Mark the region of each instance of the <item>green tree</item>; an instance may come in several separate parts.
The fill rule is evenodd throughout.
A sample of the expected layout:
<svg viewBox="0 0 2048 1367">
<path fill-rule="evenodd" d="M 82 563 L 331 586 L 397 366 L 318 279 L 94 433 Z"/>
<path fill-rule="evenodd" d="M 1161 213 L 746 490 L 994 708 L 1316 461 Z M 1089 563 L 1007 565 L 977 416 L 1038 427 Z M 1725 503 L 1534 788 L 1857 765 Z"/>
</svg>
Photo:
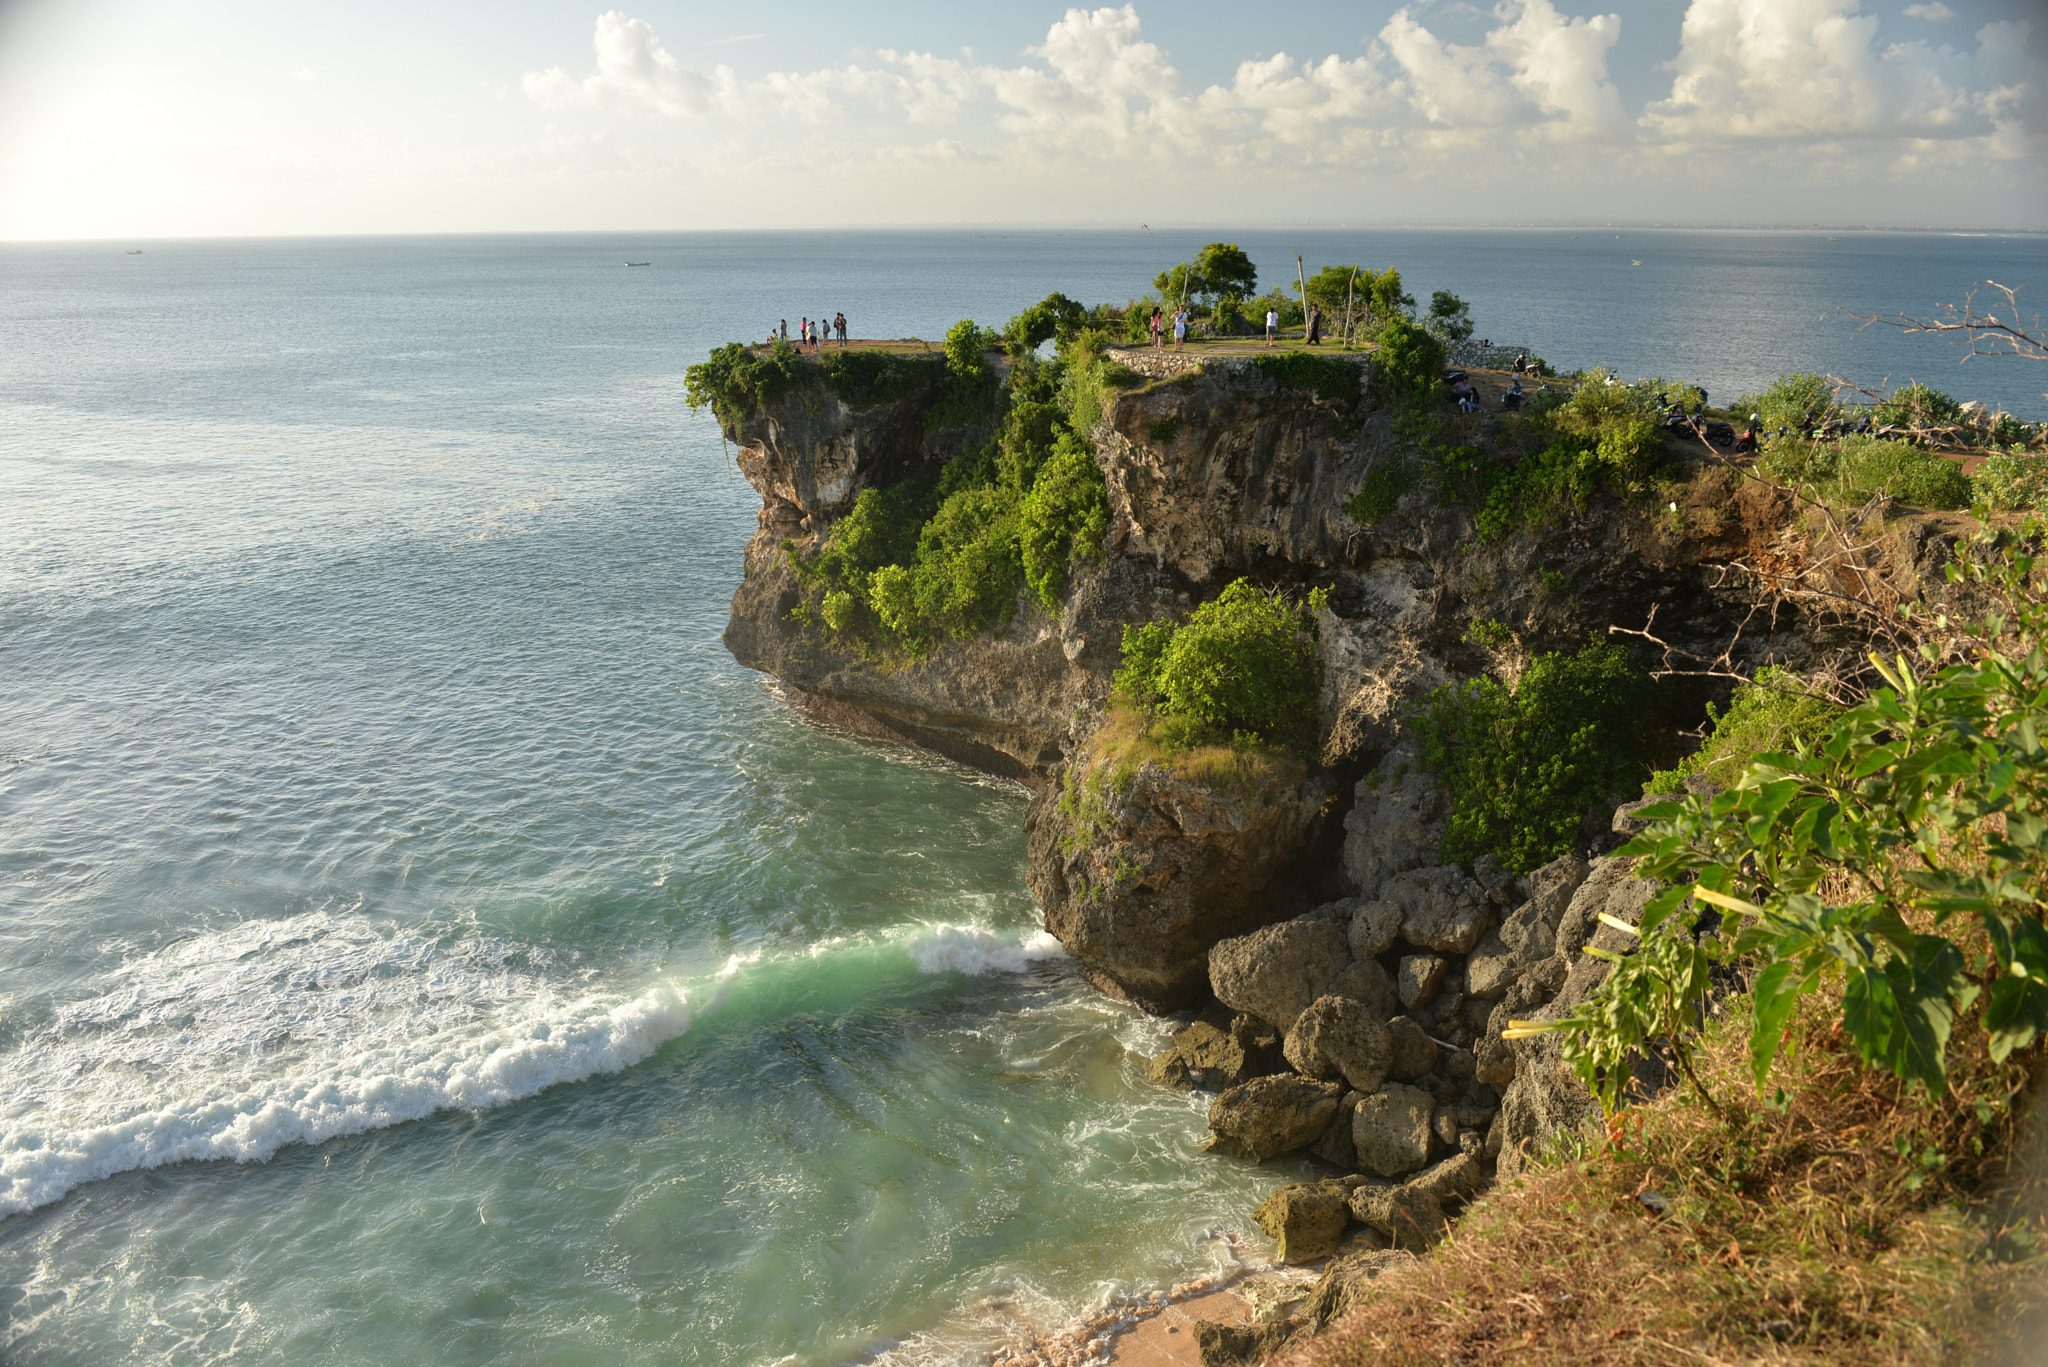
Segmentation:
<svg viewBox="0 0 2048 1367">
<path fill-rule="evenodd" d="M 1470 338 L 1474 330 L 1468 304 L 1446 289 L 1433 292 L 1428 314 L 1427 324 L 1432 332 L 1448 341 L 1462 341 Z"/>
<path fill-rule="evenodd" d="M 1045 342 L 1056 338 L 1063 344 L 1090 320 L 1087 308 L 1056 290 L 1038 303 L 1031 306 L 1012 319 L 1005 330 L 1005 336 L 1015 351 L 1034 351 Z"/>
<path fill-rule="evenodd" d="M 1235 244 L 1218 242 L 1205 245 L 1190 262 L 1185 262 L 1159 274 L 1155 279 L 1155 287 L 1170 306 L 1185 298 L 1207 306 L 1224 297 L 1239 302 L 1255 293 L 1257 272 L 1248 255 Z"/>
</svg>

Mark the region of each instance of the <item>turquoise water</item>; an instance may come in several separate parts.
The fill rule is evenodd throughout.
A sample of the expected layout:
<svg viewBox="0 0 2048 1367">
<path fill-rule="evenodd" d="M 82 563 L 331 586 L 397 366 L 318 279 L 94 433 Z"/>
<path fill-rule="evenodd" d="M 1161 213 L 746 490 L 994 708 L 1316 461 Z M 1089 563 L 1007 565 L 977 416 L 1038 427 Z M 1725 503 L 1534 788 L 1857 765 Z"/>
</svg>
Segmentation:
<svg viewBox="0 0 2048 1367">
<path fill-rule="evenodd" d="M 1113 1293 L 1215 1268 L 1259 1193 L 1291 1175 L 1197 1156 L 1204 1102 L 1146 1085 L 1141 1062 L 1168 1028 L 1097 998 L 1039 932 L 1022 876 L 1021 789 L 805 724 L 718 643 L 756 506 L 709 422 L 682 407 L 682 371 L 717 341 L 844 308 L 860 333 L 937 335 L 962 314 L 996 321 L 1056 286 L 1087 299 L 1129 295 L 1159 249 L 1136 235 L 868 235 L 177 243 L 0 248 L 0 1362 L 729 1363 L 962 1360 Z M 1832 297 L 1862 278 L 1816 241 L 1695 235 L 1665 243 L 1698 279 L 1667 302 L 1696 314 L 1773 291 L 1786 317 L 1952 296 L 2019 248 L 1995 239 L 1868 239 L 1899 296 Z M 1492 330 L 1569 365 L 1611 359 L 1617 313 L 1574 310 L 1612 267 L 1578 238 L 1349 237 L 1328 253 L 1399 261 L 1421 289 L 1501 276 Z M 1739 385 L 1758 348 L 1732 326 L 1710 352 L 1672 315 L 1628 324 L 1680 348 L 1631 365 Z M 1872 343 L 1838 327 L 1818 363 L 1844 369 Z M 1294 245 L 1248 240 L 1263 266 Z"/>
</svg>

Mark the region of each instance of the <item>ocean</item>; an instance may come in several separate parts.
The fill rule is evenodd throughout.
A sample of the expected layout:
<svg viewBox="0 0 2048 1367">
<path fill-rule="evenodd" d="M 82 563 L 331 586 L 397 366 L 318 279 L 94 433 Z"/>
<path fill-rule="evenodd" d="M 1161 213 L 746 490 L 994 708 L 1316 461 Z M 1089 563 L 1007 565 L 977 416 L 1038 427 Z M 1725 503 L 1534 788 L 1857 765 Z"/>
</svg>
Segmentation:
<svg viewBox="0 0 2048 1367">
<path fill-rule="evenodd" d="M 1248 1209 L 1302 1168 L 1200 1156 L 1205 1099 L 1154 1089 L 1142 1069 L 1172 1028 L 1097 997 L 1043 934 L 1023 879 L 1022 788 L 808 723 L 718 641 L 757 505 L 708 416 L 685 409 L 683 371 L 716 344 L 842 310 L 857 335 L 939 336 L 960 316 L 996 324 L 1048 292 L 1122 301 L 1215 233 L 956 231 L 97 243 L 0 246 L 0 1363 L 958 1363 L 1124 1293 L 1206 1274 L 1262 1252 Z M 1238 234 L 1268 284 L 1332 261 L 1399 266 L 1412 293 L 1447 287 L 1471 302 L 1480 333 L 1576 365 L 1694 380 L 1728 398 L 1795 367 L 1936 386 L 2045 418 L 2040 366 L 1958 357 L 1935 340 L 1858 327 L 1839 310 L 1925 312 L 1985 279 L 2048 290 L 2048 238 L 1587 230 Z"/>
</svg>

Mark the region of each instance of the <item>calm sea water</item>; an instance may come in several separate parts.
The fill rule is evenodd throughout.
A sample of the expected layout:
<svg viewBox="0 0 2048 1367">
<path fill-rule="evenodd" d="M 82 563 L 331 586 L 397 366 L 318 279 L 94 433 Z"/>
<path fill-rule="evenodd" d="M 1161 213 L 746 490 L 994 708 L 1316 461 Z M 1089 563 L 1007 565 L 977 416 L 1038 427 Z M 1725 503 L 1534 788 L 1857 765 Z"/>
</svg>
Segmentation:
<svg viewBox="0 0 2048 1367">
<path fill-rule="evenodd" d="M 1203 1102 L 1143 1082 L 1167 1027 L 1095 998 L 1042 935 L 1022 877 L 1021 790 L 805 725 L 718 644 L 756 504 L 707 419 L 682 407 L 682 371 L 715 343 L 843 308 L 858 334 L 939 336 L 960 315 L 997 322 L 1050 290 L 1121 300 L 1201 240 L 1118 233 L 516 237 L 0 247 L 0 1362 L 834 1363 L 882 1351 L 905 1362 L 963 1360 L 1021 1326 L 1053 1324 L 1113 1291 L 1212 1269 L 1257 1196 L 1291 1174 L 1198 1157 Z M 1708 234 L 1383 233 L 1241 238 L 1272 278 L 1293 258 L 1399 264 L 1414 290 L 1455 288 L 1494 338 L 1530 343 L 1554 362 L 1694 378 L 1727 395 L 1801 365 L 1874 380 L 1911 373 L 2037 415 L 2042 376 L 1980 360 L 1961 373 L 1936 344 L 1853 330 L 1832 308 L 1921 310 L 1986 278 L 2048 286 L 2042 239 Z"/>
</svg>

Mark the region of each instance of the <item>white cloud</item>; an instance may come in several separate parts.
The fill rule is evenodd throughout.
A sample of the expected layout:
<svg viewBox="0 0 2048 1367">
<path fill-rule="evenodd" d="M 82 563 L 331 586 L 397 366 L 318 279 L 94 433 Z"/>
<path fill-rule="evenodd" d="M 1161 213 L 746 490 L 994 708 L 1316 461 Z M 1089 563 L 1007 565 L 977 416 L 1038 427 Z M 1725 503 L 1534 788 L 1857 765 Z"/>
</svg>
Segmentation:
<svg viewBox="0 0 2048 1367">
<path fill-rule="evenodd" d="M 1432 32 L 1413 5 L 1396 10 L 1360 54 L 1299 61 L 1284 54 L 1241 62 L 1228 83 L 1190 90 L 1163 49 L 1144 37 L 1135 5 L 1067 10 L 1015 66 L 883 48 L 834 67 L 743 80 L 722 64 L 707 73 L 679 62 L 645 22 L 611 10 L 596 20 L 594 71 L 576 78 L 557 68 L 525 76 L 525 93 L 545 106 L 599 105 L 761 129 L 761 135 L 720 140 L 719 166 L 850 165 L 937 166 L 989 161 L 1111 168 L 1137 157 L 1182 168 L 1263 166 L 1474 174 L 1518 164 L 1539 146 L 1548 165 L 1591 167 L 1573 148 L 1596 148 L 1603 173 L 1670 164 L 1661 153 L 1710 146 L 1788 148 L 1857 143 L 1860 157 L 1910 158 L 1915 165 L 2036 156 L 2047 142 L 2041 68 L 2027 55 L 2028 26 L 2009 21 L 1982 29 L 1975 53 L 1916 41 L 1888 44 L 1855 0 L 1690 0 L 1668 93 L 1631 117 L 1608 70 L 1622 27 L 1617 14 L 1567 15 L 1552 0 L 1496 0 L 1480 41 L 1459 45 Z M 775 123 L 831 127 L 829 139 L 770 134 Z"/>
<path fill-rule="evenodd" d="M 1859 14 L 1854 0 L 1693 0 L 1684 20 L 1671 95 L 1648 106 L 1641 123 L 1653 140 L 1683 144 L 1830 139 L 1956 138 L 1982 136 L 1991 131 L 1973 58 L 1918 41 L 1879 46 L 1877 17 Z"/>
<path fill-rule="evenodd" d="M 593 42 L 597 60 L 596 71 L 579 81 L 569 76 L 560 67 L 526 74 L 521 83 L 527 96 L 544 105 L 558 107 L 579 103 L 615 104 L 627 107 L 644 106 L 670 116 L 740 112 L 738 82 L 731 70 L 721 66 L 710 76 L 684 67 L 660 45 L 651 26 L 644 20 L 632 19 L 618 11 L 608 11 L 597 18 Z"/>
<path fill-rule="evenodd" d="M 1902 12 L 1904 16 L 1934 22 L 1946 21 L 1955 18 L 1955 12 L 1940 0 L 1933 0 L 1933 3 L 1917 3 L 1906 6 Z"/>
</svg>

